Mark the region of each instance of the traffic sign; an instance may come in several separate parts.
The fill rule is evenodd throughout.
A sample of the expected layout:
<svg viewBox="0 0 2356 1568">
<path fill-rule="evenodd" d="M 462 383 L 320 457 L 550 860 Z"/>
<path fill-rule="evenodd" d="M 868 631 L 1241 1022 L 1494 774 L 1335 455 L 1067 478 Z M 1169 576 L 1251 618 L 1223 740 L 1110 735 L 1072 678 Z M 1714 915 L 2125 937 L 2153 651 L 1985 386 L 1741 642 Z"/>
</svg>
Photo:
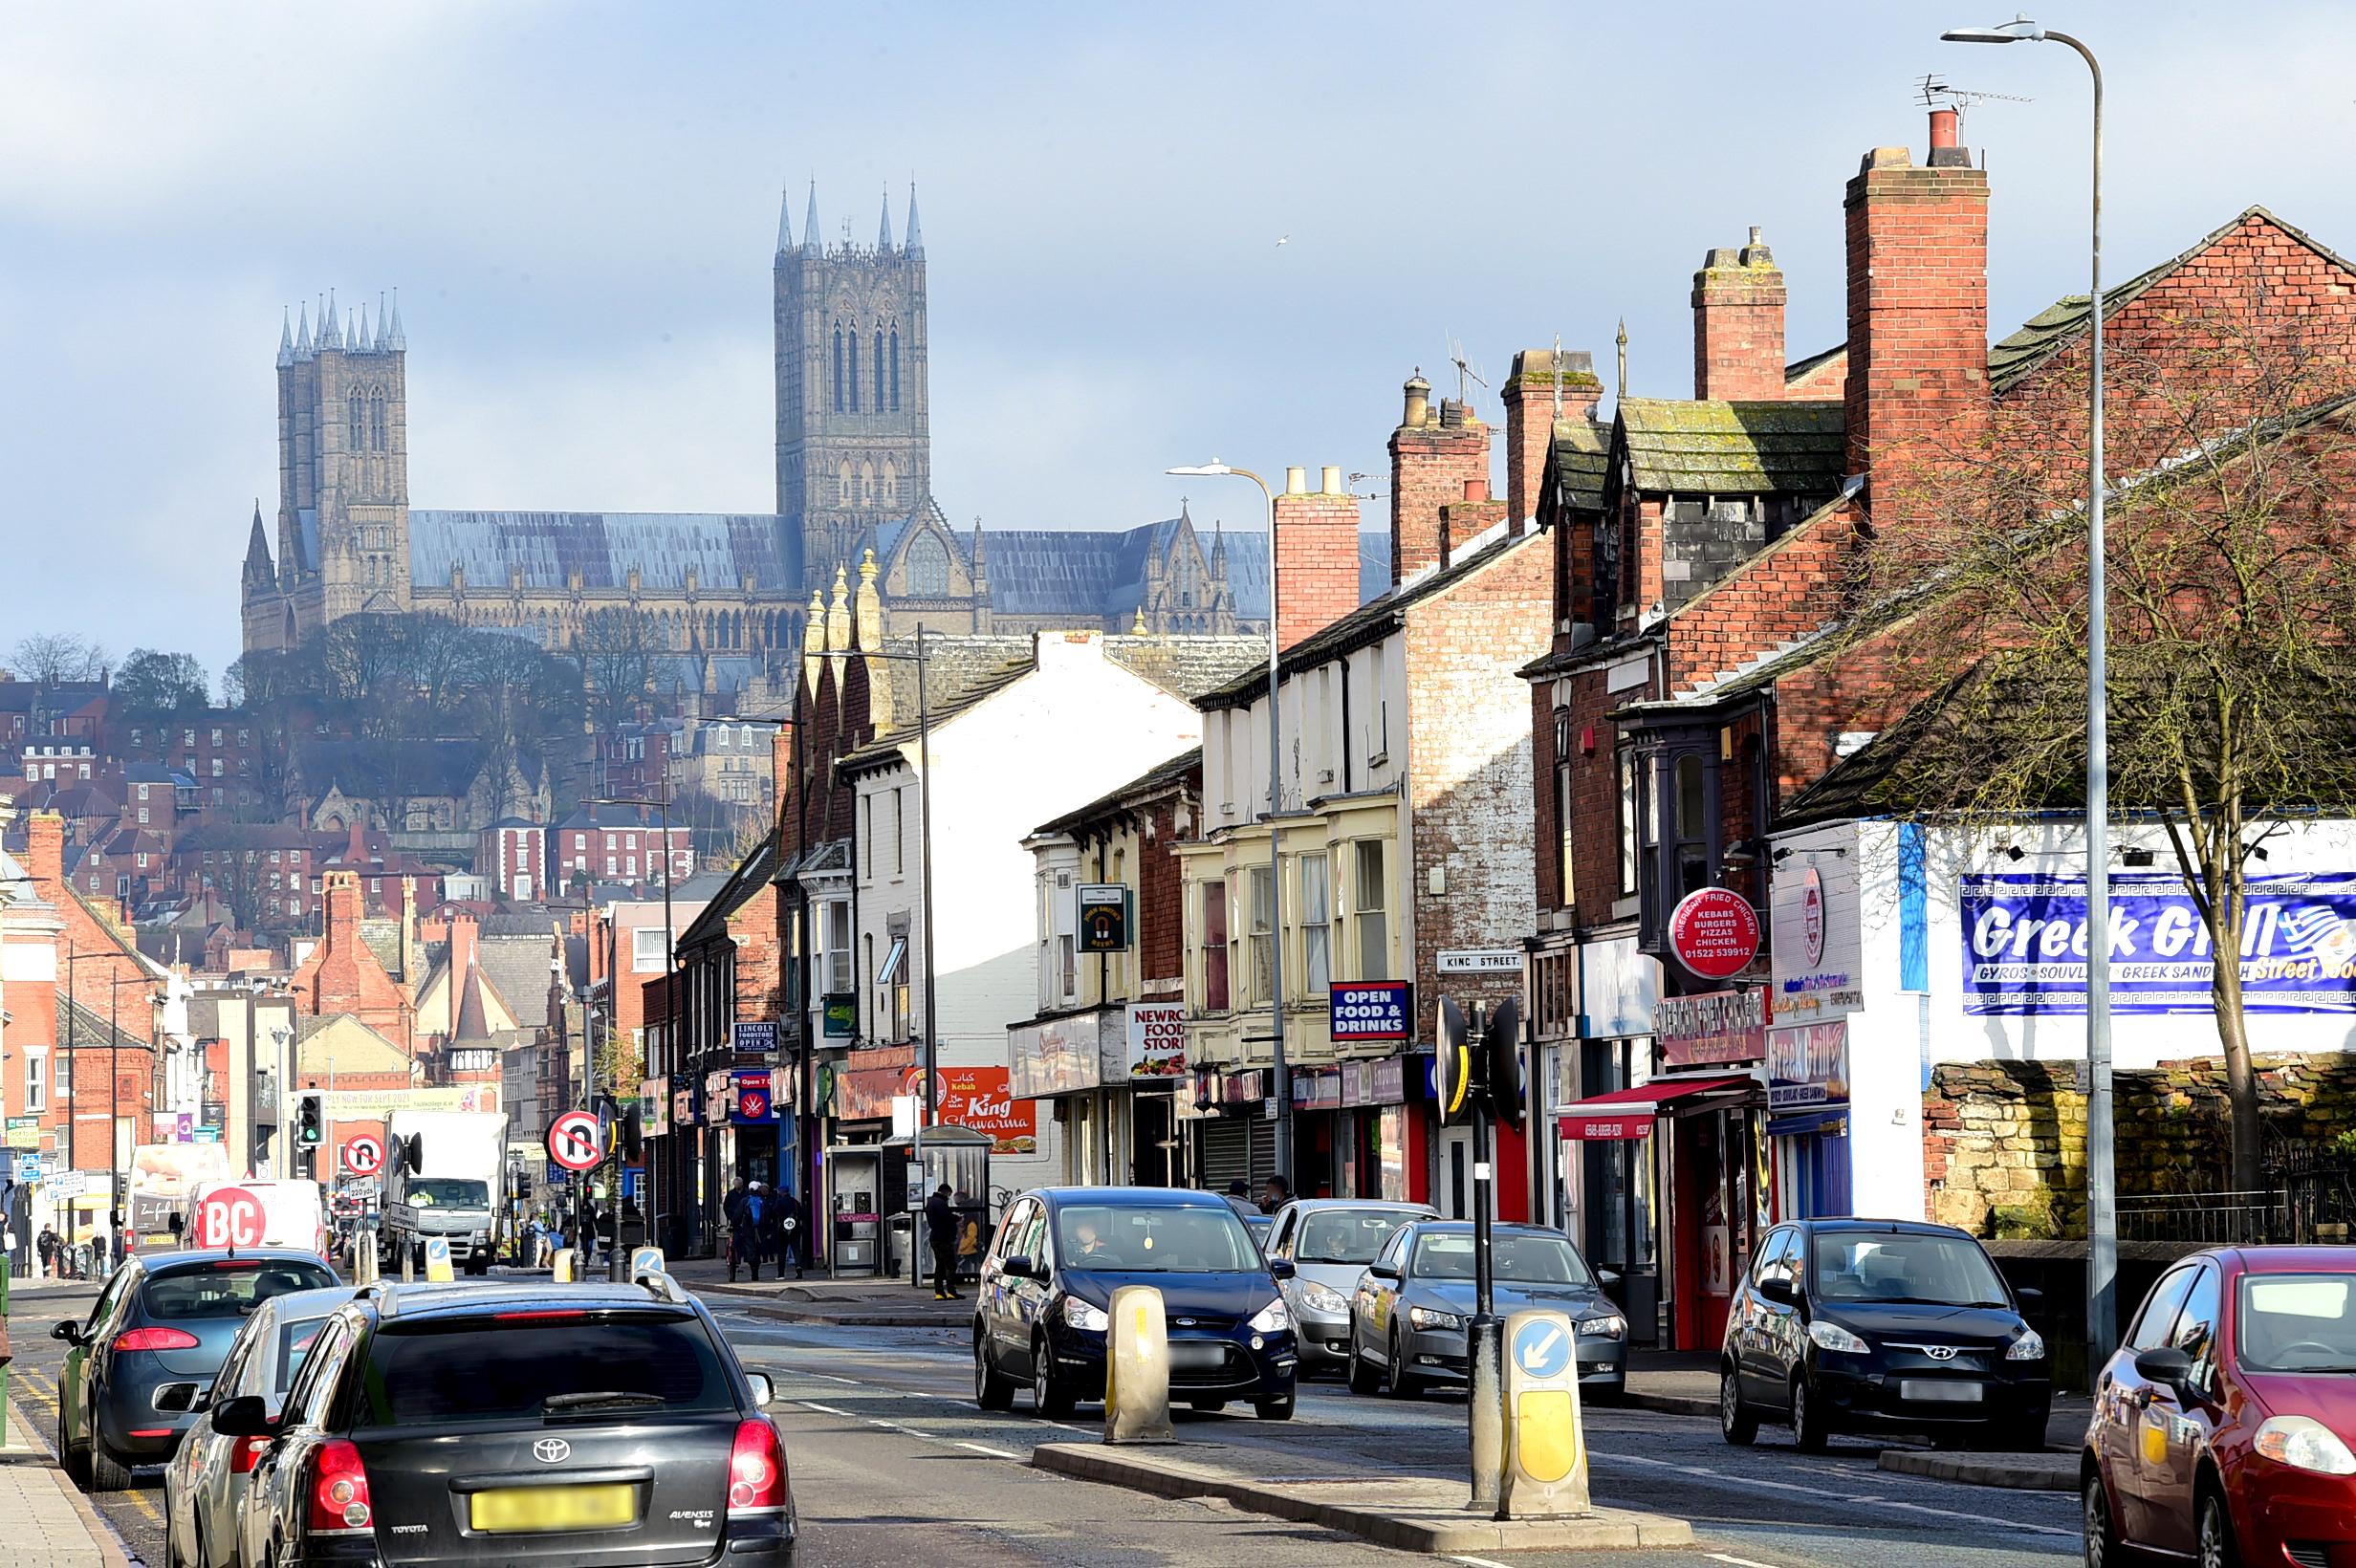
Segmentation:
<svg viewBox="0 0 2356 1568">
<path fill-rule="evenodd" d="M 1687 969 L 1697 977 L 1713 980 L 1730 979 L 1749 967 L 1757 954 L 1761 930 L 1756 912 L 1743 895 L 1723 887 L 1702 887 L 1685 896 L 1673 909 L 1668 926 L 1671 951 Z"/>
<path fill-rule="evenodd" d="M 454 1279 L 449 1239 L 446 1236 L 433 1236 L 425 1238 L 424 1247 L 426 1281 L 434 1283 L 451 1283 Z"/>
<path fill-rule="evenodd" d="M 593 1111 L 576 1109 L 559 1115 L 551 1125 L 547 1141 L 551 1158 L 559 1165 L 573 1171 L 585 1171 L 599 1164 L 602 1154 L 599 1119 Z"/>
<path fill-rule="evenodd" d="M 262 1244 L 266 1226 L 265 1210 L 258 1196 L 247 1188 L 232 1186 L 211 1189 L 196 1204 L 188 1239 L 197 1247 L 252 1248 Z"/>
<path fill-rule="evenodd" d="M 382 1168 L 383 1152 L 381 1141 L 373 1135 L 361 1134 L 347 1141 L 342 1151 L 342 1165 L 352 1174 L 366 1176 L 377 1174 Z"/>
<path fill-rule="evenodd" d="M 1516 1335 L 1513 1351 L 1516 1361 L 1527 1376 L 1538 1379 L 1551 1379 L 1560 1376 L 1566 1367 L 1575 1348 L 1575 1339 L 1562 1323 L 1548 1317 L 1537 1317 L 1521 1322 Z"/>
<path fill-rule="evenodd" d="M 1435 971 L 1442 974 L 1505 974 L 1519 973 L 1523 968 L 1524 954 L 1519 947 L 1501 948 L 1442 949 L 1436 953 Z"/>
</svg>

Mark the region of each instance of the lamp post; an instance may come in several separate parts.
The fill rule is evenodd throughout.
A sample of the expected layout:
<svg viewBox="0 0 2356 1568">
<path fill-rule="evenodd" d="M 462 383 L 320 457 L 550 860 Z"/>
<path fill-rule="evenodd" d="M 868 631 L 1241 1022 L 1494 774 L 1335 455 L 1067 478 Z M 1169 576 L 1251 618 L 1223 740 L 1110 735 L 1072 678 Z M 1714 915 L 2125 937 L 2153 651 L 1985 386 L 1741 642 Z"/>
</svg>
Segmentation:
<svg viewBox="0 0 2356 1568">
<path fill-rule="evenodd" d="M 1254 471 L 1227 465 L 1214 457 L 1208 465 L 1171 467 L 1167 473 L 1185 476 L 1233 476 L 1250 480 L 1261 493 L 1268 548 L 1269 586 L 1268 741 L 1271 981 L 1269 1007 L 1272 1031 L 1272 1088 L 1276 1103 L 1274 1159 L 1276 1171 L 1289 1182 L 1293 1180 L 1292 1110 L 1282 1009 L 1284 970 L 1278 817 L 1281 809 L 1278 697 L 1279 693 L 1278 589 L 1276 522 L 1272 494 L 1265 481 Z"/>
<path fill-rule="evenodd" d="M 654 807 L 660 811 L 665 940 L 665 1023 L 672 1053 L 677 1054 L 677 935 L 673 911 L 672 845 L 670 839 L 668 773 L 666 766 L 660 798 L 599 797 L 588 804 Z M 615 1041 L 618 983 L 609 947 L 605 1039 L 612 1065 L 612 1093 L 619 1117 L 622 1094 L 620 1055 Z M 616 1148 L 613 1202 L 616 1242 L 608 1252 L 609 1279 L 617 1283 L 627 1277 L 620 1226 L 621 1161 Z M 592 1019 L 584 1017 L 583 1105 L 590 1103 L 595 1074 Z M 652 1197 L 651 1187 L 644 1212 L 651 1222 Z M 703 1052 L 698 1049 L 698 1067 Z"/>
<path fill-rule="evenodd" d="M 2043 28 L 2023 15 L 1995 28 L 1949 30 L 1942 41 L 1991 44 L 2046 40 L 2066 46 L 2083 58 L 2093 78 L 2090 227 L 2090 347 L 2088 498 L 2088 640 L 2086 794 L 2087 960 L 2087 1056 L 2086 1158 L 2088 1261 L 2086 1327 L 2090 1366 L 2101 1367 L 2115 1347 L 2117 1248 L 2112 1109 L 2109 973 L 2105 420 L 2104 398 L 2104 296 L 2101 257 L 2104 83 L 2099 61 L 2085 43 L 2070 35 Z"/>
</svg>

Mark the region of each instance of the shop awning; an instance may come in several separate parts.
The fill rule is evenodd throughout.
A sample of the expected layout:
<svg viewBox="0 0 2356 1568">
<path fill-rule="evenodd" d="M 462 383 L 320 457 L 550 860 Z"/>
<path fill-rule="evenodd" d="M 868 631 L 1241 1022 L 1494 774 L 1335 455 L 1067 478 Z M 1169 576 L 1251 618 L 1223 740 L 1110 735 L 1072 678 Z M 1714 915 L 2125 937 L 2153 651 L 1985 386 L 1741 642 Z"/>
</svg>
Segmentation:
<svg viewBox="0 0 2356 1568">
<path fill-rule="evenodd" d="M 1649 1136 L 1654 1118 L 1668 1109 L 1699 1097 L 1729 1091 L 1747 1091 L 1756 1087 L 1756 1080 L 1748 1076 L 1659 1078 L 1639 1086 L 1613 1091 L 1560 1107 L 1559 1125 L 1561 1137 L 1582 1140 L 1639 1140 Z"/>
<path fill-rule="evenodd" d="M 1801 1136 L 1830 1132 L 1836 1135 L 1845 1134 L 1851 1108 L 1846 1103 L 1812 1107 L 1771 1118 L 1765 1129 L 1770 1137 Z"/>
</svg>

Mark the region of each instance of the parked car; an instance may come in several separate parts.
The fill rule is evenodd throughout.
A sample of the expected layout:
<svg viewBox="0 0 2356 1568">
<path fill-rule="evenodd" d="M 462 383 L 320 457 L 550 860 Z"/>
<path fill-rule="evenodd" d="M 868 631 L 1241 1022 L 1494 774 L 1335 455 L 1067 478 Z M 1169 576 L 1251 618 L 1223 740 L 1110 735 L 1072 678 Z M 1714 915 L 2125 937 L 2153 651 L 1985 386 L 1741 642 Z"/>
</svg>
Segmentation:
<svg viewBox="0 0 2356 1568">
<path fill-rule="evenodd" d="M 1347 1368 L 1351 1335 L 1351 1300 L 1363 1274 L 1400 1227 L 1417 1219 L 1438 1217 L 1429 1205 L 1357 1199 L 1298 1199 L 1286 1205 L 1274 1215 L 1274 1232 L 1266 1247 L 1269 1258 L 1292 1263 L 1295 1276 L 1280 1283 L 1292 1315 L 1303 1371 Z"/>
<path fill-rule="evenodd" d="M 1298 1359 L 1292 1318 L 1276 1284 L 1291 1274 L 1291 1264 L 1266 1260 L 1225 1197 L 1172 1188 L 1074 1187 L 1036 1189 L 1012 1204 L 981 1266 L 973 1323 L 975 1399 L 983 1409 L 1008 1408 L 1015 1386 L 1026 1383 L 1041 1415 L 1064 1415 L 1080 1401 L 1100 1401 L 1105 1386 L 1107 1311 L 1113 1290 L 1131 1284 L 1154 1285 L 1163 1294 L 1168 1343 L 1170 1398 L 1203 1411 L 1220 1410 L 1231 1399 L 1249 1399 L 1263 1419 L 1290 1419 L 1295 1409 Z"/>
<path fill-rule="evenodd" d="M 2187 1256 L 2157 1280 L 2096 1383 L 2093 1413 L 2081 1456 L 2086 1562 L 2115 1564 L 2131 1547 L 2190 1557 L 2202 1564 L 2337 1564 L 2356 1559 L 2356 1247 L 2222 1248 Z"/>
<path fill-rule="evenodd" d="M 267 1439 L 239 1510 L 239 1562 L 283 1568 L 383 1560 L 414 1565 L 664 1562 L 791 1565 L 798 1529 L 780 1436 L 762 1409 L 772 1395 L 768 1378 L 744 1372 L 706 1310 L 665 1276 L 650 1275 L 642 1284 L 552 1286 L 545 1282 L 372 1286 L 329 1318 L 274 1415 L 260 1395 L 235 1395 L 211 1407 L 212 1427 L 226 1437 Z"/>
<path fill-rule="evenodd" d="M 2045 1341 L 2021 1315 L 2038 1293 L 2012 1291 L 1975 1239 L 1950 1226 L 1871 1219 L 1823 1218 L 1787 1222 L 1769 1230 L 1730 1303 L 1721 1368 L 1721 1433 L 1730 1444 L 1750 1444 L 1762 1419 L 1788 1420 L 1801 1448 L 1818 1449 L 1838 1430 L 1895 1429 L 1971 1439 L 1985 1448 L 2041 1450 L 2052 1393 Z"/>
<path fill-rule="evenodd" d="M 195 1398 L 212 1382 L 248 1313 L 270 1297 L 336 1284 L 336 1274 L 316 1252 L 273 1249 L 235 1253 L 184 1251 L 134 1255 L 114 1270 L 86 1320 L 56 1322 L 51 1335 L 70 1346 L 58 1377 L 57 1453 L 69 1475 L 89 1491 L 115 1491 L 130 1486 L 133 1467 L 164 1463 L 195 1419 Z"/>
<path fill-rule="evenodd" d="M 214 1429 L 210 1410 L 222 1401 L 245 1395 L 259 1395 L 273 1415 L 329 1314 L 355 1296 L 351 1286 L 299 1291 L 260 1300 L 244 1321 L 209 1388 L 197 1397 L 192 1423 L 164 1471 L 164 1523 L 167 1563 L 173 1568 L 226 1568 L 234 1562 L 236 1518 L 250 1474 L 265 1445 L 264 1438 L 229 1438 Z"/>
<path fill-rule="evenodd" d="M 1466 1381 L 1470 1365 L 1467 1327 L 1476 1308 L 1474 1229 L 1471 1222 L 1429 1220 L 1402 1225 L 1364 1271 L 1353 1296 L 1348 1353 L 1350 1387 L 1360 1394 L 1385 1389 L 1395 1397 L 1412 1397 L 1435 1381 Z M 1499 1318 L 1527 1307 L 1561 1311 L 1573 1320 L 1582 1392 L 1615 1399 L 1625 1388 L 1626 1322 L 1603 1292 L 1604 1282 L 1560 1231 L 1524 1225 L 1493 1226 L 1493 1303 Z"/>
</svg>

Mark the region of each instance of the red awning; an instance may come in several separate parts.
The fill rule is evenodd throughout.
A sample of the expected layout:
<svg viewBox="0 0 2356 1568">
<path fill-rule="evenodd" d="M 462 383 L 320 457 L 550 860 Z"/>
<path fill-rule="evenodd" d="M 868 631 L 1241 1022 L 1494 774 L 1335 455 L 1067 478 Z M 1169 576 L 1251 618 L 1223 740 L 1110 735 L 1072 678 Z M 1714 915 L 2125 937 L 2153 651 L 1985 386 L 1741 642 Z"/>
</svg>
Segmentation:
<svg viewBox="0 0 2356 1568">
<path fill-rule="evenodd" d="M 1715 1092 L 1753 1088 L 1756 1081 L 1746 1075 L 1661 1078 L 1638 1086 L 1605 1093 L 1560 1108 L 1560 1132 L 1563 1138 L 1582 1140 L 1639 1140 L 1649 1136 L 1654 1118 L 1676 1102 Z"/>
</svg>

